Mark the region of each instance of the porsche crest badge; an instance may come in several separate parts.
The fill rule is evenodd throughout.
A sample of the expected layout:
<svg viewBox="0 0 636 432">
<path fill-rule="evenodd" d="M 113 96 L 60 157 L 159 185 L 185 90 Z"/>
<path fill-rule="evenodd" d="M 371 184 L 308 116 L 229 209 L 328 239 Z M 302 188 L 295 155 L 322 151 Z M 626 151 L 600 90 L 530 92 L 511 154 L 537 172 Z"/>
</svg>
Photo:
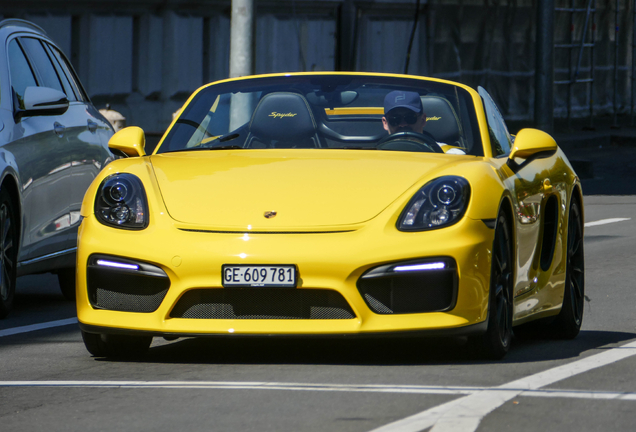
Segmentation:
<svg viewBox="0 0 636 432">
<path fill-rule="evenodd" d="M 264 217 L 270 219 L 276 216 L 277 214 L 277 212 L 275 211 L 267 211 L 264 213 Z"/>
</svg>

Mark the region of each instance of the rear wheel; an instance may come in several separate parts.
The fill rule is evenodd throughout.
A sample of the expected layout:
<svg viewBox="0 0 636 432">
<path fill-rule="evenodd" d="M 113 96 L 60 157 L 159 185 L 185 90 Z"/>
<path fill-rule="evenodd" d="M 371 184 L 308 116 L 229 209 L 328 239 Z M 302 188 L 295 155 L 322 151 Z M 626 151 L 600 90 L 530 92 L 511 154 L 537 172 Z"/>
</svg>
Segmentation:
<svg viewBox="0 0 636 432">
<path fill-rule="evenodd" d="M 561 311 L 553 323 L 551 329 L 554 336 L 565 339 L 571 339 L 576 337 L 580 331 L 582 323 L 584 309 L 585 291 L 584 285 L 585 279 L 584 269 L 583 224 L 581 212 L 579 208 L 578 202 L 573 200 L 570 209 L 568 220 L 567 249 L 567 256 L 566 279 L 563 303 Z"/>
<path fill-rule="evenodd" d="M 86 348 L 93 356 L 100 357 L 135 358 L 143 356 L 147 351 L 152 341 L 152 337 L 148 336 L 140 336 L 118 335 L 102 334 L 90 333 L 82 331 L 82 337 Z"/>
<path fill-rule="evenodd" d="M 487 330 L 484 334 L 477 337 L 471 341 L 474 347 L 486 358 L 496 360 L 503 358 L 509 350 L 512 339 L 512 316 L 513 310 L 512 295 L 513 273 L 513 259 L 510 229 L 507 219 L 502 211 L 498 217 L 495 229 L 495 236 L 493 244 L 490 286 L 488 319 Z"/>
<path fill-rule="evenodd" d="M 16 281 L 16 269 L 18 242 L 17 219 L 13 203 L 9 194 L 4 189 L 0 191 L 0 319 L 5 318 L 8 314 L 12 307 L 15 293 Z"/>
<path fill-rule="evenodd" d="M 61 269 L 57 271 L 57 275 L 60 288 L 63 295 L 66 299 L 71 301 L 76 299 L 76 289 L 75 285 L 76 281 L 75 268 L 68 268 L 66 269 Z"/>
</svg>

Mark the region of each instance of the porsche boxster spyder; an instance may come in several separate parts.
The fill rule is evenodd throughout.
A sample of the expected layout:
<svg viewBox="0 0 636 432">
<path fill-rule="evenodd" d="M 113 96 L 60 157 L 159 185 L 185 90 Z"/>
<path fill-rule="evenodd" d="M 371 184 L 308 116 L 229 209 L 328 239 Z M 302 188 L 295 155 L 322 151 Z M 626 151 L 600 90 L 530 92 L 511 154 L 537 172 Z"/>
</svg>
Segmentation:
<svg viewBox="0 0 636 432">
<path fill-rule="evenodd" d="M 145 154 L 143 130 L 133 126 L 117 132 L 108 143 L 113 152 L 127 156 L 108 165 L 93 182 L 83 201 L 79 231 L 77 273 L 77 309 L 84 342 L 89 352 L 97 356 L 125 355 L 147 351 L 153 337 L 294 335 L 299 336 L 466 336 L 476 349 L 491 358 L 502 358 L 509 349 L 515 325 L 534 326 L 551 335 L 572 339 L 580 331 L 584 305 L 583 205 L 580 181 L 552 136 L 535 129 L 523 129 L 512 137 L 493 99 L 483 88 L 473 89 L 462 84 L 416 76 L 357 73 L 296 73 L 254 76 L 219 81 L 198 89 L 188 100 L 151 155 Z M 412 125 L 421 120 L 407 113 L 397 117 L 385 110 L 402 104 L 425 116 L 422 130 L 392 129 L 386 125 Z M 387 103 L 387 94 L 399 95 Z"/>
</svg>

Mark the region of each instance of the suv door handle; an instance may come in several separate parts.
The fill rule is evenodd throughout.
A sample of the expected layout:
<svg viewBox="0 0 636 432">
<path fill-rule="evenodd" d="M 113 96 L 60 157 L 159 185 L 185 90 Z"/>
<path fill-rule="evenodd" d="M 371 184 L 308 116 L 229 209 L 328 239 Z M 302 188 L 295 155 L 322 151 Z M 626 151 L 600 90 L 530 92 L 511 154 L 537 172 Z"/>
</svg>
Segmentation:
<svg viewBox="0 0 636 432">
<path fill-rule="evenodd" d="M 58 137 L 62 138 L 66 128 L 64 128 L 66 127 L 58 122 L 55 122 L 54 125 L 54 130 Z"/>
<path fill-rule="evenodd" d="M 87 121 L 87 125 L 88 129 L 91 133 L 95 133 L 97 129 L 98 125 L 98 124 L 89 119 Z"/>
</svg>

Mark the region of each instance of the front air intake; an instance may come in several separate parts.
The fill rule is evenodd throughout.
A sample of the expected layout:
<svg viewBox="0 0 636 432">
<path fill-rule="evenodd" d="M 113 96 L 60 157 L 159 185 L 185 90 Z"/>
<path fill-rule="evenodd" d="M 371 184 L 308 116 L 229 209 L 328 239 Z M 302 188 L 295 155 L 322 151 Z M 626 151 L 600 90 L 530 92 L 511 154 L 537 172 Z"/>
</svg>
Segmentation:
<svg viewBox="0 0 636 432">
<path fill-rule="evenodd" d="M 338 293 L 331 290 L 313 289 L 248 288 L 238 289 L 218 288 L 220 289 L 197 289 L 186 292 L 179 300 L 170 314 L 171 318 L 205 319 L 326 319 L 354 319 L 355 315 L 346 300 Z"/>
<path fill-rule="evenodd" d="M 170 280 L 164 271 L 158 267 L 150 264 L 112 256 L 100 255 L 92 255 L 89 259 L 89 264 L 87 270 L 87 284 L 89 301 L 94 308 L 117 311 L 149 313 L 157 310 L 167 293 L 170 286 Z"/>
<path fill-rule="evenodd" d="M 357 282 L 357 288 L 370 309 L 377 314 L 403 314 L 447 311 L 453 309 L 456 303 L 458 284 L 458 277 L 456 264 L 453 259 L 445 257 L 437 259 L 418 260 L 384 265 L 367 271 Z"/>
</svg>

